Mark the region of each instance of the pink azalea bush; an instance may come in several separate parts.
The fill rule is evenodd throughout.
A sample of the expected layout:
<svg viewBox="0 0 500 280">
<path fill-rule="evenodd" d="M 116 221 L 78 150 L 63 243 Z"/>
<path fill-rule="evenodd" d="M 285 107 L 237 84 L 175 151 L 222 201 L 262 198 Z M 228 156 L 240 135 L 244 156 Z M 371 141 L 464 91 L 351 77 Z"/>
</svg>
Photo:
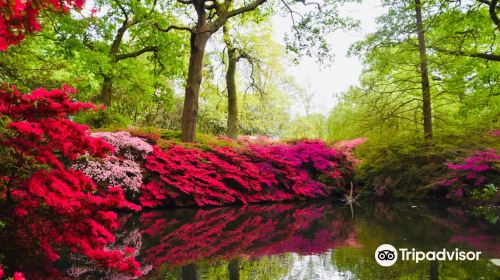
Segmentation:
<svg viewBox="0 0 500 280">
<path fill-rule="evenodd" d="M 73 165 L 74 169 L 83 171 L 86 175 L 94 180 L 97 184 L 105 184 L 109 186 L 120 186 L 131 195 L 139 193 L 143 181 L 143 177 L 141 167 L 138 162 L 128 159 L 121 159 L 115 156 L 111 156 L 103 159 L 88 159 L 80 163 Z"/>
<path fill-rule="evenodd" d="M 92 133 L 91 136 L 95 138 L 101 138 L 114 147 L 115 151 L 115 154 L 120 155 L 127 159 L 132 160 L 139 160 L 144 159 L 147 155 L 153 151 L 153 147 L 144 140 L 138 137 L 133 137 L 129 132 L 123 131 L 117 132 L 100 132 Z"/>
<path fill-rule="evenodd" d="M 448 163 L 447 166 L 449 170 L 449 173 L 443 181 L 443 185 L 450 188 L 448 196 L 451 197 L 462 197 L 467 193 L 464 193 L 475 188 L 479 188 L 493 181 L 487 180 L 493 178 L 498 178 L 499 174 L 500 156 L 496 150 L 492 149 L 488 149 L 484 151 L 479 150 L 474 152 L 471 156 L 463 159 L 457 163 Z"/>
<path fill-rule="evenodd" d="M 114 147 L 114 155 L 106 158 L 99 159 L 95 159 L 88 157 L 84 160 L 74 165 L 73 168 L 82 171 L 96 182 L 103 185 L 114 186 L 119 186 L 123 188 L 130 197 L 135 197 L 140 191 L 143 181 L 143 176 L 141 167 L 141 163 L 147 155 L 153 151 L 153 147 L 144 140 L 138 137 L 133 137 L 129 132 L 123 131 L 117 132 L 99 132 L 90 134 L 92 137 L 102 139 Z"/>
</svg>

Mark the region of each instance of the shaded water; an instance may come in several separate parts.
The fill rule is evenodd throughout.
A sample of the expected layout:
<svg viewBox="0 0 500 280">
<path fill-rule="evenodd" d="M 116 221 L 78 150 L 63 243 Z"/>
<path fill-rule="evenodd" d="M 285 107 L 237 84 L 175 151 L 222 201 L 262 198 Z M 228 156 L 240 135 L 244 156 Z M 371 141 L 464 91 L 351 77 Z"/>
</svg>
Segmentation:
<svg viewBox="0 0 500 280">
<path fill-rule="evenodd" d="M 142 264 L 146 276 L 142 279 L 500 279 L 500 269 L 491 259 L 500 259 L 500 222 L 494 214 L 483 215 L 449 206 L 397 204 L 373 203 L 354 207 L 354 218 L 349 207 L 328 202 L 314 203 L 259 205 L 205 209 L 188 209 L 153 211 L 140 214 L 128 214 L 121 216 L 122 227 L 115 248 L 126 246 L 137 248 L 138 252 L 137 258 Z M 384 243 L 389 243 L 398 248 L 413 248 L 424 251 L 448 249 L 477 250 L 482 252 L 479 261 L 430 261 L 416 262 L 400 261 L 390 267 L 381 267 L 374 259 L 375 248 Z M 128 279 L 123 275 L 106 272 L 73 260 L 68 273 L 81 279 Z"/>
</svg>

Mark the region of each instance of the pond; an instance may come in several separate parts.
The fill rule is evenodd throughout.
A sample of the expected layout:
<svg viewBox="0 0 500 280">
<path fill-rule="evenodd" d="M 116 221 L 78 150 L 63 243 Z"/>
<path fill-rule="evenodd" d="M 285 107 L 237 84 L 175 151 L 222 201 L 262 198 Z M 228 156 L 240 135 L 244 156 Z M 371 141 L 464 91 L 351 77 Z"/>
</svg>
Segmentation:
<svg viewBox="0 0 500 280">
<path fill-rule="evenodd" d="M 495 214 L 464 210 L 458 207 L 430 204 L 392 204 L 380 202 L 356 205 L 351 213 L 349 206 L 327 202 L 257 205 L 203 209 L 189 209 L 167 210 L 122 215 L 120 219 L 122 225 L 114 248 L 131 247 L 137 249 L 137 259 L 141 261 L 145 274 L 144 279 L 500 279 L 500 222 Z M 405 261 L 399 260 L 390 267 L 380 266 L 375 259 L 375 250 L 383 243 L 391 244 L 396 248 L 423 251 L 482 251 L 478 260 L 466 261 Z M 69 263 L 59 264 L 69 274 L 78 279 L 128 279 L 125 275 L 103 271 L 75 258 Z"/>
</svg>

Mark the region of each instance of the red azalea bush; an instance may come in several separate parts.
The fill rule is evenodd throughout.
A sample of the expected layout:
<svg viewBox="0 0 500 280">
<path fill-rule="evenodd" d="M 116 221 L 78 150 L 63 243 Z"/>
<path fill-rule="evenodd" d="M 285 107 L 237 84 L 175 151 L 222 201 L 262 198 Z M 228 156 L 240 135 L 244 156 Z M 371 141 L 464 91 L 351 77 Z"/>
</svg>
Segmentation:
<svg viewBox="0 0 500 280">
<path fill-rule="evenodd" d="M 155 146 L 154 152 L 146 158 L 145 167 L 150 174 L 150 181 L 143 186 L 140 201 L 143 206 L 150 207 L 165 205 L 191 205 L 195 204 L 199 206 L 239 203 L 245 204 L 266 201 L 277 201 L 323 197 L 331 195 L 335 188 L 343 187 L 351 175 L 352 165 L 345 154 L 327 146 L 322 141 L 300 141 L 295 143 L 249 144 L 238 148 L 228 147 L 214 147 L 210 150 L 206 151 L 196 148 L 187 148 L 176 145 L 172 145 L 164 151 Z"/>
<path fill-rule="evenodd" d="M 42 10 L 48 10 L 58 12 L 67 12 L 71 8 L 81 9 L 85 1 L 83 0 L 40 0 L 36 1 L 30 0 L 26 1 L 18 0 L 0 0 L 0 51 L 5 51 L 10 45 L 14 45 L 20 42 L 24 39 L 25 34 L 35 32 L 40 30 L 40 25 L 37 19 L 38 16 Z"/>
<path fill-rule="evenodd" d="M 474 152 L 471 156 L 463 159 L 457 163 L 449 163 L 447 166 L 450 172 L 444 180 L 442 180 L 444 186 L 450 187 L 448 197 L 463 197 L 470 191 L 480 188 L 489 183 L 493 183 L 494 178 L 498 178 L 500 175 L 500 155 L 495 149 L 488 149 L 484 151 L 479 150 Z"/>
<path fill-rule="evenodd" d="M 0 220 L 6 224 L 6 230 L 0 232 L 0 242 L 8 242 L 10 248 L 13 244 L 21 250 L 26 250 L 27 254 L 40 253 L 50 261 L 58 260 L 61 249 L 69 248 L 72 253 L 82 254 L 97 265 L 135 274 L 139 274 L 139 263 L 119 251 L 108 250 L 106 246 L 115 240 L 112 231 L 117 226 L 116 222 L 117 214 L 109 210 L 113 208 L 141 209 L 125 200 L 122 188 L 116 187 L 99 189 L 94 182 L 80 171 L 70 168 L 71 162 L 84 155 L 103 157 L 114 149 L 103 140 L 90 137 L 87 127 L 68 120 L 68 115 L 87 109 L 96 109 L 93 104 L 70 101 L 74 90 L 68 87 L 52 90 L 38 89 L 28 94 L 22 94 L 15 88 L 4 88 L 0 90 L 0 115 L 3 125 L 0 132 L 0 159 L 3 165 L 0 169 Z M 16 264 L 14 259 L 7 259 L 5 264 L 11 271 Z"/>
</svg>

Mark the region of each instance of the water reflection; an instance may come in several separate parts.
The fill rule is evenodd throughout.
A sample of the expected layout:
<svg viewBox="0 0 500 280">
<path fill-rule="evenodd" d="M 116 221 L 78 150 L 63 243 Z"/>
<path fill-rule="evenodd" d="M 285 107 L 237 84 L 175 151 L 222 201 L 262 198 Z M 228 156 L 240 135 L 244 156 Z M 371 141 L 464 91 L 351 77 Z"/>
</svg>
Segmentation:
<svg viewBox="0 0 500 280">
<path fill-rule="evenodd" d="M 256 205 L 240 207 L 168 210 L 122 215 L 120 219 L 121 226 L 115 248 L 133 247 L 137 249 L 137 258 L 143 265 L 144 279 L 291 279 L 500 279 L 500 268 L 491 262 L 492 258 L 500 258 L 500 226 L 454 207 L 420 205 L 414 208 L 407 204 L 394 205 L 381 203 L 362 204 L 355 209 L 355 216 L 352 220 L 350 207 L 323 202 L 310 204 L 303 203 L 295 204 Z M 415 248 L 422 251 L 448 249 L 481 250 L 482 254 L 479 261 L 408 262 L 399 261 L 392 267 L 381 267 L 374 260 L 375 249 L 382 243 L 389 243 L 397 247 Z M 73 255 L 70 260 L 59 265 L 60 270 L 74 278 L 85 279 L 127 279 L 126 275 L 101 270 L 86 263 Z"/>
</svg>

